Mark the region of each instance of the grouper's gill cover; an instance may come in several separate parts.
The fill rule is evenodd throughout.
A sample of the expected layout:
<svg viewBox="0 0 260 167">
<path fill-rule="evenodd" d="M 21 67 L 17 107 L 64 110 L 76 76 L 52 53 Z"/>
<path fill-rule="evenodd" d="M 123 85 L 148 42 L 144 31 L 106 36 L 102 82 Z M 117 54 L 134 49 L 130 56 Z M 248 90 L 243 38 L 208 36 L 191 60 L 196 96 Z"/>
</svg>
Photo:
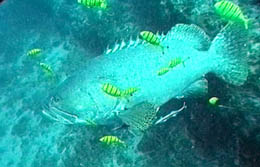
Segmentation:
<svg viewBox="0 0 260 167">
<path fill-rule="evenodd" d="M 179 24 L 171 29 L 160 43 L 166 48 L 163 54 L 161 49 L 153 45 L 140 43 L 137 45 L 122 47 L 118 47 L 108 54 L 102 55 L 93 59 L 86 68 L 78 72 L 61 84 L 51 96 L 50 101 L 44 111 L 50 117 L 66 123 L 77 123 L 83 120 L 89 120 L 94 121 L 99 124 L 105 124 L 115 116 L 115 110 L 127 108 L 124 112 L 124 118 L 127 118 L 127 112 L 131 112 L 131 107 L 136 106 L 145 102 L 158 107 L 170 100 L 172 98 L 178 97 L 183 95 L 187 96 L 192 92 L 200 92 L 193 89 L 203 90 L 207 88 L 203 76 L 209 72 L 214 72 L 226 81 L 232 84 L 239 85 L 243 84 L 247 78 L 247 67 L 245 62 L 246 50 L 244 45 L 247 37 L 243 27 L 233 24 L 228 24 L 217 36 L 211 43 L 208 36 L 199 28 L 194 25 L 189 25 Z M 132 96 L 127 99 L 108 96 L 101 88 L 103 83 L 109 83 L 121 89 L 126 89 L 130 87 L 138 88 L 138 91 Z M 159 76 L 157 74 L 158 69 L 167 65 L 173 58 L 180 58 L 185 61 L 185 66 L 179 65 L 175 67 L 165 75 Z"/>
</svg>

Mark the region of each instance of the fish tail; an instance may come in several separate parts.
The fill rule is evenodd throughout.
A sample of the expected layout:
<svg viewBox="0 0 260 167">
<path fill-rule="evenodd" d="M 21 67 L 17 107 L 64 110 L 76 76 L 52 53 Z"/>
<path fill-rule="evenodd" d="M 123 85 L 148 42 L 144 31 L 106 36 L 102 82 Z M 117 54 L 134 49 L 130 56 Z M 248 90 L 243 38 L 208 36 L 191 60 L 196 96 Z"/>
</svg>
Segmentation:
<svg viewBox="0 0 260 167">
<path fill-rule="evenodd" d="M 244 27 L 239 24 L 229 23 L 223 28 L 213 41 L 211 46 L 209 50 L 209 54 L 210 58 L 214 61 L 212 71 L 225 81 L 231 84 L 239 86 L 243 84 L 247 80 L 248 72 L 248 68 L 246 60 L 246 55 L 247 49 L 246 45 L 247 37 L 247 32 Z"/>
<path fill-rule="evenodd" d="M 245 19 L 244 22 L 245 28 L 247 31 L 248 28 L 248 24 L 249 26 L 250 19 Z"/>
<path fill-rule="evenodd" d="M 183 67 L 185 67 L 185 61 L 191 58 L 189 57 L 186 58 L 186 59 L 182 61 Z"/>
</svg>

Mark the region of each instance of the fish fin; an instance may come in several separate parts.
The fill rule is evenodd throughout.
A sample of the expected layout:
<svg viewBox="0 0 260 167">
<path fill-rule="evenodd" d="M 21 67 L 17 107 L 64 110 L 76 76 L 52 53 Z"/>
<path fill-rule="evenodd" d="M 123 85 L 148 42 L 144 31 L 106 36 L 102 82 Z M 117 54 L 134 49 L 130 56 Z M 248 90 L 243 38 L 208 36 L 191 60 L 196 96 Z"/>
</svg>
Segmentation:
<svg viewBox="0 0 260 167">
<path fill-rule="evenodd" d="M 208 81 L 204 78 L 200 80 L 199 80 L 192 84 L 187 88 L 186 89 L 182 95 L 185 97 L 200 97 L 205 96 L 208 92 Z"/>
<path fill-rule="evenodd" d="M 248 66 L 246 60 L 246 53 L 247 49 L 246 44 L 247 36 L 247 32 L 244 27 L 238 24 L 230 23 L 225 26 L 215 38 L 212 43 L 212 45 L 210 48 L 209 53 L 215 61 L 215 66 L 213 66 L 213 71 L 224 80 L 229 83 L 238 86 L 243 84 L 247 80 L 248 74 Z"/>
<path fill-rule="evenodd" d="M 118 114 L 118 116 L 125 124 L 129 125 L 131 131 L 137 134 L 141 132 L 141 133 L 148 129 L 153 124 L 156 119 L 156 115 L 158 111 L 158 108 L 157 108 L 153 105 L 147 102 L 143 102 L 134 106 L 128 110 L 122 111 Z"/>
<path fill-rule="evenodd" d="M 248 29 L 249 19 L 245 19 L 244 23 L 245 21 L 244 25 L 245 23 L 245 29 Z"/>
<path fill-rule="evenodd" d="M 195 25 L 191 24 L 191 25 L 182 24 L 178 24 L 172 28 L 168 33 L 166 36 L 166 40 L 167 39 L 179 40 L 185 43 L 185 45 L 188 45 L 195 48 L 199 50 L 207 50 L 209 47 L 211 42 L 209 37 L 202 29 Z"/>
<path fill-rule="evenodd" d="M 255 20 L 251 18 L 244 18 L 244 26 L 247 31 L 250 27 L 251 29 L 253 25 L 255 21 Z"/>
<path fill-rule="evenodd" d="M 107 54 L 115 53 L 116 52 L 123 49 L 128 48 L 134 48 L 138 46 L 139 45 L 144 44 L 144 41 L 139 39 L 139 37 L 136 37 L 135 41 L 134 39 L 133 41 L 133 37 L 130 37 L 129 41 L 127 42 L 126 43 L 123 39 L 121 42 L 121 43 L 117 41 L 115 42 L 114 47 L 110 48 L 109 46 L 107 47 L 104 53 Z"/>
<path fill-rule="evenodd" d="M 162 123 L 164 123 L 170 119 L 171 118 L 177 116 L 177 114 L 187 108 L 185 101 L 183 105 L 180 109 L 171 111 L 171 112 L 163 117 L 162 117 L 158 120 L 155 122 L 155 125 Z"/>
</svg>

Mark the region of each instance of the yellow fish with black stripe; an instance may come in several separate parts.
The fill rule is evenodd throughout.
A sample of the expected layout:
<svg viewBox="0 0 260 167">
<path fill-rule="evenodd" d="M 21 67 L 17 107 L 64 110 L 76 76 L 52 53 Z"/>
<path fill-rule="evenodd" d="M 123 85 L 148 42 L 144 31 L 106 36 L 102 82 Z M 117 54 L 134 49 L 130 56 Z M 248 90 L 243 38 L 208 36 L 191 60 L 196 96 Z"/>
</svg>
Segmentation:
<svg viewBox="0 0 260 167">
<path fill-rule="evenodd" d="M 54 73 L 51 67 L 50 66 L 50 65 L 44 63 L 40 63 L 40 66 L 43 71 L 47 76 L 52 77 L 54 76 Z"/>
<path fill-rule="evenodd" d="M 107 8 L 107 4 L 106 0 L 78 0 L 78 4 L 79 3 L 89 8 L 98 8 L 105 9 Z"/>
<path fill-rule="evenodd" d="M 153 33 L 149 31 L 142 31 L 140 34 L 141 39 L 142 39 L 151 44 L 157 46 L 161 47 L 161 48 L 164 53 L 164 47 L 160 44 L 160 40 L 158 36 Z"/>
<path fill-rule="evenodd" d="M 224 0 L 220 0 L 222 1 L 216 3 L 214 6 L 217 14 L 219 14 L 224 20 L 229 21 L 240 23 L 243 23 L 245 27 L 245 29 L 248 29 L 249 18 L 248 20 L 243 14 L 240 8 L 240 7 L 233 3 L 229 1 Z"/>
<path fill-rule="evenodd" d="M 184 62 L 188 59 L 190 58 L 189 56 L 186 60 L 182 60 L 182 58 L 178 57 L 173 59 L 169 62 L 169 68 L 174 68 L 180 64 L 183 64 L 184 68 L 185 66 Z"/>
<path fill-rule="evenodd" d="M 161 76 L 169 72 L 170 70 L 170 68 L 166 67 L 164 67 L 162 68 L 157 71 L 157 75 L 160 76 Z"/>
<path fill-rule="evenodd" d="M 102 90 L 107 94 L 114 97 L 121 97 L 122 95 L 122 91 L 120 89 L 113 85 L 109 83 L 106 83 L 102 85 Z"/>
<path fill-rule="evenodd" d="M 134 96 L 132 95 L 140 89 L 132 87 L 130 88 L 129 88 L 123 91 L 122 95 L 125 96 Z"/>
<path fill-rule="evenodd" d="M 173 68 L 182 63 L 182 59 L 180 58 L 174 58 L 176 59 L 172 59 L 169 64 L 169 68 Z"/>
<path fill-rule="evenodd" d="M 107 146 L 121 146 L 126 147 L 126 146 L 125 142 L 119 139 L 118 137 L 114 136 L 104 136 L 98 140 Z"/>
<path fill-rule="evenodd" d="M 32 49 L 27 52 L 27 56 L 31 57 L 35 57 L 39 56 L 39 54 L 43 51 L 41 49 L 37 48 L 33 49 Z"/>
</svg>

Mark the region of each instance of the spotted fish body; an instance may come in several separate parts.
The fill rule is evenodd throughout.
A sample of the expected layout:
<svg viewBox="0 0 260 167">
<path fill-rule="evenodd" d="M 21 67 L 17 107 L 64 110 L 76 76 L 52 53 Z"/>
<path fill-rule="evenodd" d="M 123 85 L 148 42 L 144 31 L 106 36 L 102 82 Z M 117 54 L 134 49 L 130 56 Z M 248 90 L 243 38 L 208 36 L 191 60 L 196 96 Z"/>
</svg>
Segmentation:
<svg viewBox="0 0 260 167">
<path fill-rule="evenodd" d="M 100 137 L 100 142 L 101 142 L 108 146 L 125 146 L 125 142 L 124 142 L 117 137 L 115 136 L 105 136 L 101 138 Z"/>
<path fill-rule="evenodd" d="M 44 106 L 44 114 L 53 119 L 68 124 L 77 124 L 80 118 L 84 120 L 89 119 L 95 121 L 97 125 L 102 125 L 113 124 L 119 120 L 115 113 L 125 113 L 124 120 L 130 120 L 126 118 L 135 106 L 138 107 L 134 109 L 137 114 L 139 104 L 148 103 L 157 108 L 164 104 L 173 98 L 177 98 L 183 96 L 188 96 L 193 92 L 205 92 L 207 86 L 206 82 L 200 82 L 207 73 L 212 72 L 230 84 L 241 85 L 246 81 L 248 73 L 248 69 L 245 62 L 246 48 L 244 46 L 246 39 L 246 30 L 239 24 L 234 24 L 230 23 L 218 34 L 212 42 L 205 32 L 195 25 L 178 24 L 168 32 L 161 42 L 162 46 L 169 46 L 164 55 L 161 51 L 154 47 L 150 47 L 148 43 L 131 42 L 129 46 L 119 47 L 108 53 L 94 58 L 82 69 L 67 79 L 57 87 L 55 91 L 51 93 Z M 133 87 L 139 89 L 138 93 L 134 93 L 128 101 L 123 98 L 111 98 L 99 87 L 105 83 L 110 83 L 123 90 Z M 180 58 L 185 61 L 185 66 L 179 65 L 165 75 L 158 76 L 157 71 L 166 65 L 175 58 Z M 142 114 L 150 111 L 143 108 L 146 112 L 141 111 L 135 120 L 142 121 Z M 57 98 L 61 99 L 57 102 L 52 100 Z M 137 124 L 143 125 L 141 122 Z"/>
<path fill-rule="evenodd" d="M 42 51 L 41 49 L 35 48 L 37 49 L 33 49 L 27 52 L 27 56 L 34 57 L 38 56 Z"/>
<path fill-rule="evenodd" d="M 107 4 L 106 0 L 78 0 L 78 3 L 82 4 L 87 7 L 90 8 L 98 7 L 99 8 L 103 8 L 103 9 L 107 8 Z"/>
<path fill-rule="evenodd" d="M 236 22 L 243 23 L 246 29 L 248 29 L 248 21 L 249 21 L 243 14 L 240 8 L 240 7 L 233 3 L 225 0 L 221 0 L 223 1 L 218 2 L 214 5 L 217 13 L 226 20 Z"/>
</svg>

